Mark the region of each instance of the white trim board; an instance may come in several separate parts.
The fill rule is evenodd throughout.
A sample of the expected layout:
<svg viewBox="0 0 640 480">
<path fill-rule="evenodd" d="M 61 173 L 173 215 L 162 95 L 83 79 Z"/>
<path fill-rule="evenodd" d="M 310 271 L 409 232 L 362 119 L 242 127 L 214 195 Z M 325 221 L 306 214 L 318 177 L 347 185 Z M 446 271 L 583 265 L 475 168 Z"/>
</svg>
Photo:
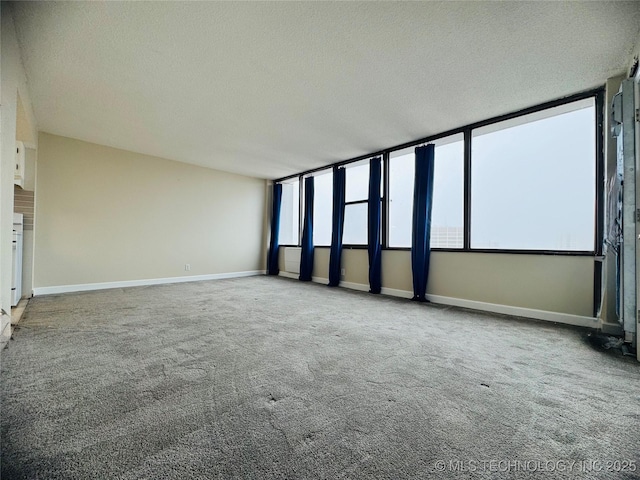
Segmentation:
<svg viewBox="0 0 640 480">
<path fill-rule="evenodd" d="M 598 318 L 558 312 L 547 311 L 522 307 L 495 304 L 478 301 L 435 295 L 426 295 L 427 299 L 436 304 L 443 304 L 483 311 L 554 322 L 583 327 L 598 328 L 600 323 Z"/>
<path fill-rule="evenodd" d="M 166 284 L 199 281 L 245 277 L 265 274 L 264 270 L 223 273 L 175 277 L 149 279 L 120 281 L 96 283 L 42 287 L 33 288 L 33 296 L 86 291 L 143 286 Z"/>
<path fill-rule="evenodd" d="M 278 275 L 286 278 L 295 279 L 297 280 L 299 278 L 299 274 L 295 273 L 288 272 L 284 271 L 280 271 Z"/>
<path fill-rule="evenodd" d="M 599 319 L 592 317 L 520 307 L 496 304 L 472 300 L 462 299 L 437 295 L 432 295 L 426 294 L 427 299 L 435 304 L 449 305 L 476 310 L 522 317 L 590 328 L 597 328 L 600 326 Z M 409 299 L 413 297 L 413 292 L 402 290 L 383 287 L 381 293 L 386 295 Z M 369 292 L 369 285 L 341 281 L 340 286 L 346 288 L 355 290 Z M 298 275 L 287 272 L 280 272 L 281 276 L 288 278 L 298 279 Z M 328 279 L 317 277 L 313 277 L 313 282 L 324 284 L 328 283 Z"/>
</svg>

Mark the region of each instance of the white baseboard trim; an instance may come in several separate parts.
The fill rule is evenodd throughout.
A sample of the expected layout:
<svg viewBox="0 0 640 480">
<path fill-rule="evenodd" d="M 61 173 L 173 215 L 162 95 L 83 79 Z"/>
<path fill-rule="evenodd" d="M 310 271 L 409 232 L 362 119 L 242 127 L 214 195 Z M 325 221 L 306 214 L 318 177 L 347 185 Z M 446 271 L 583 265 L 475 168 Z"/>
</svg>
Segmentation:
<svg viewBox="0 0 640 480">
<path fill-rule="evenodd" d="M 437 295 L 431 295 L 427 294 L 427 299 L 435 304 L 449 305 L 476 310 L 509 315 L 566 324 L 576 326 L 592 328 L 598 328 L 600 323 L 598 318 L 548 311 L 512 306 L 488 303 L 484 302 Z M 410 291 L 383 287 L 381 293 L 386 295 L 409 299 L 413 298 L 413 293 Z M 369 285 L 341 281 L 339 286 L 355 290 L 369 292 Z M 298 279 L 298 275 L 287 272 L 280 272 L 280 275 L 284 277 Z M 313 282 L 328 284 L 328 279 L 318 277 L 313 277 Z"/>
<path fill-rule="evenodd" d="M 12 332 L 11 325 L 11 321 L 10 320 L 3 324 L 0 333 L 0 337 L 4 337 L 9 338 L 11 335 L 11 330 Z"/>
<path fill-rule="evenodd" d="M 245 277 L 265 274 L 265 270 L 255 270 L 253 271 L 234 272 L 226 273 L 186 276 L 150 279 L 108 282 L 84 284 L 69 285 L 42 287 L 37 287 L 32 290 L 34 296 L 66 293 L 97 290 L 143 286 L 145 286 L 211 280 Z"/>
<path fill-rule="evenodd" d="M 354 290 L 360 291 L 369 292 L 370 288 L 369 285 L 361 284 L 352 282 L 348 282 L 344 281 L 341 280 L 339 286 L 342 287 Z"/>
<path fill-rule="evenodd" d="M 278 275 L 286 278 L 295 279 L 297 280 L 299 278 L 299 274 L 284 271 L 280 271 Z"/>
<path fill-rule="evenodd" d="M 598 318 L 590 317 L 558 312 L 547 311 L 528 308 L 488 303 L 479 301 L 461 299 L 436 295 L 426 295 L 427 299 L 434 303 L 455 306 L 477 310 L 509 315 L 566 324 L 583 327 L 598 328 L 600 323 Z"/>
<path fill-rule="evenodd" d="M 394 289 L 385 287 L 382 287 L 381 292 L 382 294 L 392 296 L 409 299 L 413 298 L 413 292 L 411 291 L 407 291 L 398 289 Z"/>
</svg>

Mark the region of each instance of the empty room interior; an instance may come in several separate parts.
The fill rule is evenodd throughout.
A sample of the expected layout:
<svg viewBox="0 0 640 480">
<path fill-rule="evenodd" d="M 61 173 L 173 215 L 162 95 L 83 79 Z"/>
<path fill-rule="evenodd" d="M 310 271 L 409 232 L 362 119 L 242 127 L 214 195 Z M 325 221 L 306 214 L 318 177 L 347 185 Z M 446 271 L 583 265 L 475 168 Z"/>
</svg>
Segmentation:
<svg viewBox="0 0 640 480">
<path fill-rule="evenodd" d="M 640 2 L 438 2 L 33 2 L 1 2 L 0 113 L 0 441 L 1 479 L 181 479 L 640 478 L 640 400 L 639 307 L 640 180 Z"/>
</svg>

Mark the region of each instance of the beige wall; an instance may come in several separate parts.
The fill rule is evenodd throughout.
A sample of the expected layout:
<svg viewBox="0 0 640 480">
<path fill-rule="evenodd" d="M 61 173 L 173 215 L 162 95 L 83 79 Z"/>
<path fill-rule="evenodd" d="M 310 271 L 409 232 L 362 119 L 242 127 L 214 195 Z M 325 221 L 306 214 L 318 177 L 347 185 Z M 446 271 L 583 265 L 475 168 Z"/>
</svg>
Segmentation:
<svg viewBox="0 0 640 480">
<path fill-rule="evenodd" d="M 262 240 L 265 194 L 265 180 L 236 175 L 57 136 L 41 133 L 39 137 L 36 210 L 34 287 L 58 286 L 261 270 Z M 185 264 L 190 264 L 192 271 L 185 271 Z"/>
<path fill-rule="evenodd" d="M 18 112 L 21 111 L 21 121 L 20 125 L 23 135 L 35 138 L 37 128 L 31 107 L 31 102 L 14 27 L 10 4 L 2 2 L 0 6 L 1 27 L 0 78 L 0 105 L 0 164 L 0 307 L 9 314 L 11 307 L 12 243 L 14 193 L 13 188 L 13 178 L 15 155 L 15 144 L 18 128 Z M 6 338 L 9 334 L 10 316 L 2 314 L 0 322 L 0 334 Z M 18 94 L 20 95 L 22 106 L 18 105 Z"/>
<path fill-rule="evenodd" d="M 26 225 L 23 232 L 22 293 L 22 298 L 30 298 L 32 294 L 33 282 L 34 230 Z M 36 164 L 37 160 L 37 150 L 25 147 L 25 167 L 24 190 L 35 191 Z"/>
<path fill-rule="evenodd" d="M 432 252 L 427 294 L 530 309 L 584 316 L 593 316 L 593 287 L 594 261 L 593 257 L 457 252 Z M 409 251 L 386 250 L 382 256 L 382 287 L 412 292 L 412 277 Z M 345 270 L 344 282 L 368 285 L 368 254 L 366 249 L 343 249 L 342 265 Z M 329 248 L 315 248 L 313 276 L 328 278 Z M 284 261 L 279 264 L 284 270 Z"/>
<path fill-rule="evenodd" d="M 314 259 L 313 276 L 322 278 L 328 280 L 329 274 L 329 270 L 330 248 L 314 248 Z"/>
<path fill-rule="evenodd" d="M 504 254 L 433 252 L 428 289 L 430 294 L 532 309 L 586 316 L 593 316 L 593 295 L 594 261 L 592 257 Z"/>
<path fill-rule="evenodd" d="M 32 127 L 28 115 L 21 98 L 19 95 L 17 100 L 16 125 L 16 139 L 25 143 L 32 145 L 36 143 L 36 138 L 37 132 Z"/>
</svg>

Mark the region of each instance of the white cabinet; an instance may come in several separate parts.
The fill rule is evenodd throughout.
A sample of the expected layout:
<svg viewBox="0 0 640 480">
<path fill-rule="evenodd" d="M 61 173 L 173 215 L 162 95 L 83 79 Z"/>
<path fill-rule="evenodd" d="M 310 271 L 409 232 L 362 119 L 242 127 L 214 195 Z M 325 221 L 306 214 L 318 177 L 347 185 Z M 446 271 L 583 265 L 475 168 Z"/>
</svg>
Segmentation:
<svg viewBox="0 0 640 480">
<path fill-rule="evenodd" d="M 25 166 L 25 148 L 23 143 L 17 140 L 16 145 L 16 156 L 15 161 L 14 180 L 14 184 L 24 188 Z"/>
</svg>

